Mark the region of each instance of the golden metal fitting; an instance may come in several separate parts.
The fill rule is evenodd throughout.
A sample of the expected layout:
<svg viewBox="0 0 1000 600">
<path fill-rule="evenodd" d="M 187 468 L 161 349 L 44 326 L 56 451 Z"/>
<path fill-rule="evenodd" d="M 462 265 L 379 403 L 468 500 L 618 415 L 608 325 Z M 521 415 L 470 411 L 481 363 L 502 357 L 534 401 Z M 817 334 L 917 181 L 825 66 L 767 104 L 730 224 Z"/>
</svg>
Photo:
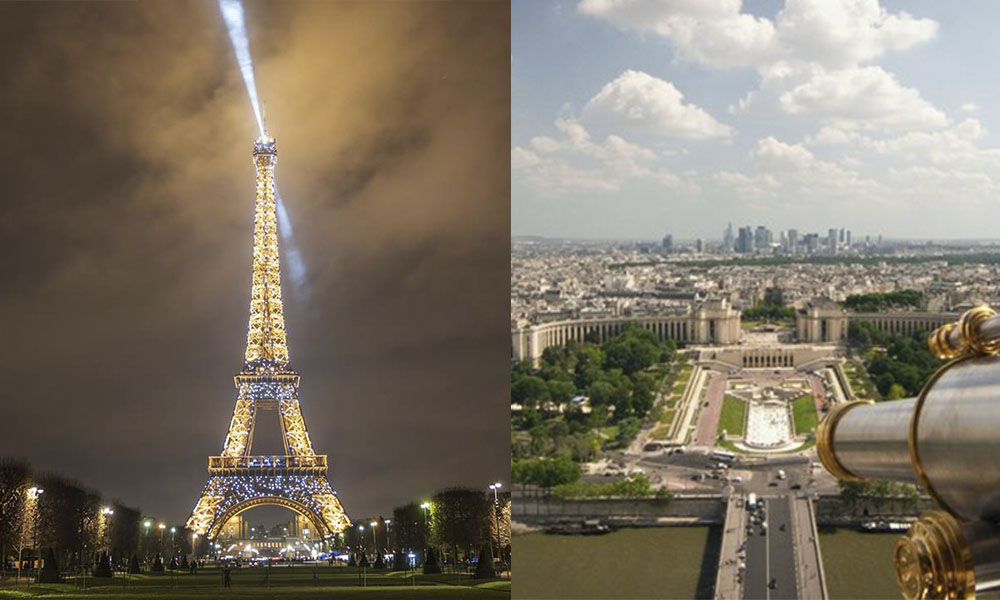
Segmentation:
<svg viewBox="0 0 1000 600">
<path fill-rule="evenodd" d="M 956 599 L 975 599 L 975 580 L 971 550 L 968 541 L 959 521 L 945 511 L 933 510 L 924 514 L 896 544 L 894 555 L 896 579 L 905 600 Z"/>
<path fill-rule="evenodd" d="M 941 359 L 952 359 L 960 356 L 963 352 L 963 348 L 951 346 L 950 337 L 952 332 L 958 328 L 958 323 L 948 323 L 936 329 L 928 338 L 928 345 L 931 352 L 937 357 Z"/>
<path fill-rule="evenodd" d="M 989 355 L 996 354 L 1000 347 L 1000 340 L 988 340 L 983 337 L 981 331 L 981 324 L 986 320 L 996 315 L 995 311 L 987 306 L 978 306 L 967 311 L 962 316 L 958 324 L 963 347 L 967 353 L 972 353 Z"/>
<path fill-rule="evenodd" d="M 815 433 L 817 453 L 821 463 L 828 472 L 840 480 L 849 481 L 860 481 L 864 479 L 849 472 L 839 461 L 836 457 L 833 446 L 833 438 L 836 426 L 838 422 L 848 410 L 857 406 L 872 403 L 871 401 L 854 401 L 835 404 L 818 426 Z"/>
</svg>

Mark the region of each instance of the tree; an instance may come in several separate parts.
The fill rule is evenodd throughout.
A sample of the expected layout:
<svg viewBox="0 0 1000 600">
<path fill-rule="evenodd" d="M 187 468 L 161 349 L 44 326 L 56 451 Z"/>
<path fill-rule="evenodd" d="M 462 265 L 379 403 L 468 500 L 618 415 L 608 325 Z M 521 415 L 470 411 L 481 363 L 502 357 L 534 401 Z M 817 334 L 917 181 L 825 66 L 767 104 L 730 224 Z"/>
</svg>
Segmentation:
<svg viewBox="0 0 1000 600">
<path fill-rule="evenodd" d="M 527 376 L 519 379 L 512 385 L 511 395 L 512 403 L 518 403 L 527 408 L 536 408 L 541 406 L 549 400 L 549 392 L 547 384 L 542 378 L 535 376 Z"/>
<path fill-rule="evenodd" d="M 134 553 L 138 546 L 139 531 L 141 515 L 140 511 L 117 502 L 113 504 L 114 512 L 109 522 L 109 529 L 108 534 L 112 557 L 118 556 L 123 563 Z M 182 541 L 185 536 L 181 535 Z"/>
<path fill-rule="evenodd" d="M 511 473 L 513 483 L 525 485 L 534 485 L 545 488 L 549 488 L 567 483 L 571 483 L 579 479 L 581 472 L 580 465 L 567 458 L 533 458 L 521 460 L 512 461 Z"/>
<path fill-rule="evenodd" d="M 493 565 L 492 543 L 485 543 L 481 545 L 474 577 L 477 579 L 484 579 L 495 578 L 496 574 Z"/>
<path fill-rule="evenodd" d="M 423 566 L 423 574 L 441 574 L 441 569 L 437 554 L 437 550 L 430 546 L 427 550 L 427 556 Z"/>
<path fill-rule="evenodd" d="M 25 505 L 27 492 L 29 485 L 29 472 L 27 464 L 21 460 L 7 459 L 0 459 L 0 562 L 5 562 L 8 555 L 8 549 L 13 549 L 21 544 L 21 534 L 24 528 Z"/>
<path fill-rule="evenodd" d="M 459 547 L 469 555 L 473 549 L 484 543 L 484 538 L 489 530 L 488 522 L 490 505 L 487 501 L 485 493 L 479 490 L 467 488 L 450 488 L 435 494 L 432 503 L 431 519 L 432 527 L 432 536 L 437 545 L 451 547 L 454 551 L 452 559 L 457 560 Z"/>
<path fill-rule="evenodd" d="M 605 356 L 605 367 L 611 369 L 617 368 L 622 370 L 625 374 L 630 375 L 649 367 L 658 361 L 663 350 L 655 335 L 651 332 L 643 328 L 634 326 L 628 327 L 619 335 L 613 338 L 603 345 Z"/>
<path fill-rule="evenodd" d="M 408 504 L 394 508 L 392 523 L 396 542 L 396 546 L 400 554 L 409 551 L 423 551 L 427 544 L 427 527 L 425 523 L 424 511 L 416 501 Z"/>
<path fill-rule="evenodd" d="M 567 404 L 576 394 L 577 388 L 573 382 L 568 380 L 548 380 L 549 398 L 557 404 Z"/>
<path fill-rule="evenodd" d="M 887 400 L 894 400 L 901 399 L 906 397 L 906 389 L 901 385 L 897 383 L 893 383 L 890 388 L 887 396 Z"/>
<path fill-rule="evenodd" d="M 636 437 L 641 427 L 641 423 L 639 419 L 634 417 L 630 417 L 622 420 L 618 424 L 618 430 L 615 441 L 617 446 L 621 448 L 627 447 Z"/>
<path fill-rule="evenodd" d="M 113 575 L 111 567 L 111 559 L 107 552 L 102 552 L 93 573 L 95 577 L 104 578 L 111 578 Z"/>
</svg>

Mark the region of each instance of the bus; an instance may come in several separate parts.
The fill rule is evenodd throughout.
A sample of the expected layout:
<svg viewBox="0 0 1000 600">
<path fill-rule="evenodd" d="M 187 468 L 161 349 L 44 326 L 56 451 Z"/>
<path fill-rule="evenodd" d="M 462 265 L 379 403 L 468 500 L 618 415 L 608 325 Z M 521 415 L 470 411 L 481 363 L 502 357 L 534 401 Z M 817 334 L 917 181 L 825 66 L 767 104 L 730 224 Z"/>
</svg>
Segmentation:
<svg viewBox="0 0 1000 600">
<path fill-rule="evenodd" d="M 737 456 L 734 453 L 720 450 L 714 450 L 710 455 L 712 458 L 723 461 L 728 462 L 733 462 Z"/>
</svg>

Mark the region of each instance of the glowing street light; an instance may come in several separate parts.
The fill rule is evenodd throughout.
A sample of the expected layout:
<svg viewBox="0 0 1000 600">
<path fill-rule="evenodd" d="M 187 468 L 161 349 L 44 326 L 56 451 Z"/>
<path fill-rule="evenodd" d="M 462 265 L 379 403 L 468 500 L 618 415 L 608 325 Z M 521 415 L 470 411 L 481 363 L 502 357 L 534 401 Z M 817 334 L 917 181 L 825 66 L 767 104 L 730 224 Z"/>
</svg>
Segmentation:
<svg viewBox="0 0 1000 600">
<path fill-rule="evenodd" d="M 498 510 L 499 512 L 498 491 L 502 486 L 501 482 L 497 481 L 489 485 L 489 489 L 493 491 L 494 495 L 494 517 L 496 532 L 496 541 L 497 553 L 496 557 L 498 561 L 501 553 L 502 553 L 502 549 L 500 537 L 499 519 Z"/>
<path fill-rule="evenodd" d="M 373 541 L 373 550 L 377 553 L 379 552 L 377 547 L 376 532 L 377 522 L 373 520 L 370 524 L 372 529 Z"/>
</svg>

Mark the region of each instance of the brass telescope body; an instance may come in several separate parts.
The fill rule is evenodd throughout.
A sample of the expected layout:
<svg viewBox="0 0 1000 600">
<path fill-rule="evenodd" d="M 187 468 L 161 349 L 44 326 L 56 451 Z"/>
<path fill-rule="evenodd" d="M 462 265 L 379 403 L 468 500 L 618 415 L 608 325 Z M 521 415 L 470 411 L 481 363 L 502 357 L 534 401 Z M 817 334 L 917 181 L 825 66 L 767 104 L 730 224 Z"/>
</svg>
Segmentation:
<svg viewBox="0 0 1000 600">
<path fill-rule="evenodd" d="M 1000 318 L 988 307 L 979 307 L 966 312 L 959 322 L 940 327 L 929 338 L 930 349 L 941 358 L 954 358 L 933 375 L 917 397 L 882 403 L 858 402 L 842 403 L 831 409 L 816 431 L 818 455 L 824 468 L 841 480 L 885 479 L 920 485 L 941 508 L 924 514 L 897 543 L 895 553 L 896 577 L 905 598 L 974 598 L 976 593 L 1000 588 L 1000 388 Z"/>
</svg>

